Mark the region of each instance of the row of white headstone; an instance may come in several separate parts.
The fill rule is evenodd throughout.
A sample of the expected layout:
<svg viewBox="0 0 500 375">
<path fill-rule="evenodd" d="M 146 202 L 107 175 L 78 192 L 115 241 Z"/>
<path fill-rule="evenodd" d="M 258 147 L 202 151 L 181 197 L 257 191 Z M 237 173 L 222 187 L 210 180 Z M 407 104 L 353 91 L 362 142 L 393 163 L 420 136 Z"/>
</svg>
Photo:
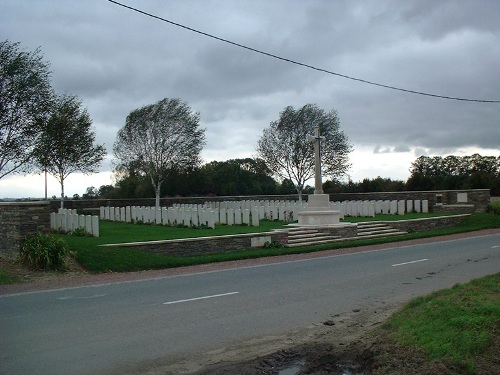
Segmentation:
<svg viewBox="0 0 500 375">
<path fill-rule="evenodd" d="M 213 201 L 202 204 L 175 204 L 171 207 L 128 206 L 124 207 L 100 207 L 100 218 L 105 220 L 174 226 L 178 225 L 189 226 L 198 226 L 205 225 L 213 229 L 216 224 L 237 225 L 245 224 L 259 227 L 260 220 L 278 220 L 288 222 L 297 222 L 299 212 L 307 210 L 307 203 L 300 203 L 295 201 L 247 200 L 244 201 L 229 201 L 219 202 Z M 384 201 L 354 201 L 330 202 L 330 209 L 340 212 L 340 219 L 346 216 L 357 217 L 373 217 L 377 214 L 396 214 L 401 215 L 412 212 L 428 212 L 428 200 L 421 200 L 391 200 Z"/>
<path fill-rule="evenodd" d="M 259 226 L 261 220 L 280 220 L 289 222 L 296 221 L 299 208 L 295 202 L 283 202 L 267 201 L 260 204 L 238 204 L 235 202 L 228 202 L 228 205 L 212 204 L 216 202 L 210 202 L 200 205 L 191 205 L 175 204 L 171 207 L 162 207 L 158 208 L 154 207 L 135 206 L 117 207 L 100 207 L 100 215 L 101 219 L 114 221 L 142 223 L 174 226 L 178 225 L 189 226 L 198 226 L 205 225 L 213 229 L 216 224 L 237 225 L 246 224 L 244 225 Z"/>
<path fill-rule="evenodd" d="M 50 225 L 51 229 L 61 231 L 70 232 L 74 231 L 79 228 L 83 229 L 88 233 L 95 237 L 99 237 L 99 217 L 96 215 L 78 215 L 76 210 L 66 209 L 60 208 L 57 213 L 50 213 Z"/>
<path fill-rule="evenodd" d="M 404 215 L 407 213 L 429 213 L 429 205 L 428 200 L 379 200 L 377 201 L 353 201 L 331 202 L 331 209 L 334 210 L 340 211 L 341 218 L 345 216 L 358 217 L 374 217 L 378 214 L 383 214 Z"/>
</svg>

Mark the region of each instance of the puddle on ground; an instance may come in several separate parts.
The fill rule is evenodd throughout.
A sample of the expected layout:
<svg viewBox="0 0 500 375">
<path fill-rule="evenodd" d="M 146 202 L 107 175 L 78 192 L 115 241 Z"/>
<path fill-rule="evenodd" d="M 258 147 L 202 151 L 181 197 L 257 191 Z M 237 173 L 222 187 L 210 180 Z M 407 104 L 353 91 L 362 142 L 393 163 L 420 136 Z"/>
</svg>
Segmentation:
<svg viewBox="0 0 500 375">
<path fill-rule="evenodd" d="M 298 374 L 301 369 L 302 366 L 293 366 L 280 370 L 278 373 L 278 375 L 294 375 Z"/>
<path fill-rule="evenodd" d="M 297 375 L 303 369 L 304 363 L 305 362 L 298 362 L 280 370 L 277 375 Z M 354 365 L 352 366 L 345 366 L 339 365 L 340 370 L 342 375 L 366 375 L 364 371 L 360 372 L 352 368 L 354 368 L 358 367 Z"/>
</svg>

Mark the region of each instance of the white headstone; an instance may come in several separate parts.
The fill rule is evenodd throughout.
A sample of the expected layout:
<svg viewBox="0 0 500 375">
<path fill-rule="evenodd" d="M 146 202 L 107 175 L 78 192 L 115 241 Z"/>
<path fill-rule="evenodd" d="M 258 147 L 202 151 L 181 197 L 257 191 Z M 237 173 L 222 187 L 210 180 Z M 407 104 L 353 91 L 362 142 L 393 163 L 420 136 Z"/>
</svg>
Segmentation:
<svg viewBox="0 0 500 375">
<path fill-rule="evenodd" d="M 88 215 L 86 215 L 85 218 L 85 226 L 84 226 L 87 233 L 91 233 L 94 237 L 94 234 L 92 226 L 92 216 Z"/>
<path fill-rule="evenodd" d="M 408 213 L 412 213 L 413 211 L 413 201 L 411 200 L 407 200 L 406 203 L 406 210 Z"/>
<path fill-rule="evenodd" d="M 399 200 L 398 203 L 398 215 L 404 215 L 405 213 L 405 201 L 403 200 Z"/>
<path fill-rule="evenodd" d="M 161 212 L 161 224 L 164 225 L 168 225 L 168 208 L 166 207 L 162 207 Z"/>
<path fill-rule="evenodd" d="M 207 226 L 210 228 L 215 229 L 215 218 L 216 216 L 214 211 L 210 209 L 209 209 L 205 212 L 207 213 L 206 217 L 207 221 Z"/>
<path fill-rule="evenodd" d="M 92 216 L 92 233 L 94 237 L 99 237 L 99 221 L 98 216 Z"/>
<path fill-rule="evenodd" d="M 258 227 L 259 225 L 259 217 L 260 215 L 258 210 L 254 208 L 252 211 L 252 226 Z"/>
<path fill-rule="evenodd" d="M 423 213 L 427 213 L 429 212 L 428 201 L 429 200 L 422 200 L 422 211 Z"/>
<path fill-rule="evenodd" d="M 390 200 L 390 213 L 394 215 L 396 215 L 398 213 L 398 209 L 397 202 L 396 200 L 392 200 L 391 202 Z"/>
<path fill-rule="evenodd" d="M 414 209 L 416 213 L 420 213 L 421 211 L 421 201 L 419 200 L 414 200 Z"/>
<path fill-rule="evenodd" d="M 234 210 L 232 208 L 228 208 L 230 209 L 227 209 L 227 225 L 231 226 L 234 225 Z"/>
<path fill-rule="evenodd" d="M 220 208 L 219 213 L 219 223 L 223 224 L 227 224 L 227 209 L 225 208 Z"/>
<path fill-rule="evenodd" d="M 249 225 L 250 223 L 250 210 L 247 208 L 246 207 L 243 211 L 243 219 L 242 217 L 243 224 L 245 224 Z"/>
<path fill-rule="evenodd" d="M 78 227 L 86 230 L 85 219 L 86 216 L 90 216 L 88 215 L 77 215 L 78 217 Z M 88 231 L 86 232 L 90 233 L 92 232 Z"/>
</svg>

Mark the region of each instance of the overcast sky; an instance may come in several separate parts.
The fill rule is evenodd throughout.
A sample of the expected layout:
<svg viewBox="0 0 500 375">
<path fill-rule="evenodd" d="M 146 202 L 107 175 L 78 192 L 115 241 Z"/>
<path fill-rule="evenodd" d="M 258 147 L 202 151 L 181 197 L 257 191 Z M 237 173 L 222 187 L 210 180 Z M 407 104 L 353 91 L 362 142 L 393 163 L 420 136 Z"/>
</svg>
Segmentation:
<svg viewBox="0 0 500 375">
<path fill-rule="evenodd" d="M 206 128 L 207 144 L 201 154 L 205 162 L 255 156 L 255 148 L 264 128 L 287 106 L 299 107 L 314 102 L 327 111 L 333 108 L 338 111 L 341 127 L 353 145 L 350 176 L 355 181 L 379 176 L 407 180 L 410 164 L 420 155 L 468 155 L 477 152 L 484 156 L 500 156 L 500 104 L 449 100 L 386 89 L 296 65 L 243 49 L 138 13 L 104 0 L 0 0 L 0 39 L 21 43 L 21 47 L 31 51 L 39 47 L 52 69 L 52 85 L 57 92 L 77 95 L 93 120 L 98 143 L 106 145 L 108 156 L 99 174 L 91 176 L 71 175 L 66 184 L 66 195 L 83 194 L 88 186 L 111 184 L 112 148 L 118 131 L 131 111 L 164 98 L 180 98 L 201 115 L 201 127 Z M 123 0 L 122 3 L 182 25 L 268 53 L 343 75 L 404 89 L 451 97 L 500 101 L 500 1 L 491 0 L 449 1 L 384 1 L 204 0 Z M 44 196 L 43 177 L 8 176 L 0 180 L 0 197 Z M 57 181 L 49 178 L 49 195 L 60 195 Z"/>
</svg>

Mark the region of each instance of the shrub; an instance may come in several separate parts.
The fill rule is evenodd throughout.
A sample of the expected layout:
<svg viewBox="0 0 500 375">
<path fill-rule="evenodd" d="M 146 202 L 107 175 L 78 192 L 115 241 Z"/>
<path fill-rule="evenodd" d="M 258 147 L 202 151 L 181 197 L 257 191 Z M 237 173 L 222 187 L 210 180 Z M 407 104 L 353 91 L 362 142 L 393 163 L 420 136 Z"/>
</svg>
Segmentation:
<svg viewBox="0 0 500 375">
<path fill-rule="evenodd" d="M 46 234 L 38 232 L 25 238 L 21 245 L 19 259 L 21 263 L 35 269 L 44 269 L 64 270 L 66 266 L 65 261 L 65 257 L 70 253 L 67 244 L 63 239 L 50 234 Z"/>
<path fill-rule="evenodd" d="M 273 241 L 273 242 L 266 241 L 263 246 L 265 249 L 276 248 L 283 248 L 284 246 L 281 242 L 277 241 Z"/>
<path fill-rule="evenodd" d="M 84 228 L 79 227 L 67 234 L 69 235 L 79 237 L 93 237 L 93 235 L 85 230 Z"/>
<path fill-rule="evenodd" d="M 497 201 L 490 203 L 488 207 L 488 212 L 491 213 L 498 215 L 500 215 L 500 201 Z"/>
</svg>

